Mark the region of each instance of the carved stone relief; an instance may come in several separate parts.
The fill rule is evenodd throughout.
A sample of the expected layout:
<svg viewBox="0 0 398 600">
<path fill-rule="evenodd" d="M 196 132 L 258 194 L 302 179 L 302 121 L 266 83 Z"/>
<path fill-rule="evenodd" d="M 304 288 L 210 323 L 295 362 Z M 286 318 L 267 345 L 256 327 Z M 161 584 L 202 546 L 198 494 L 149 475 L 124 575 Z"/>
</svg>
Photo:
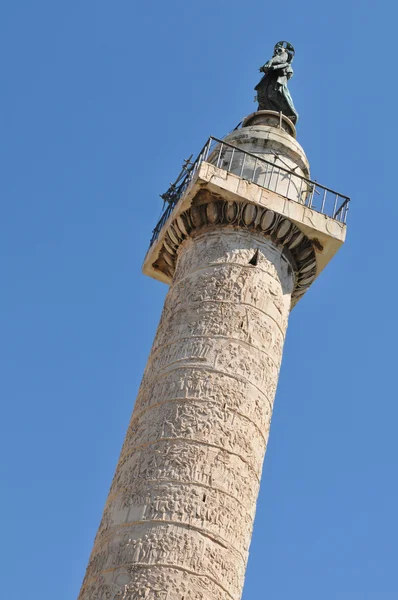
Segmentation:
<svg viewBox="0 0 398 600">
<path fill-rule="evenodd" d="M 98 551 L 94 552 L 89 564 L 84 584 L 87 587 L 100 576 L 101 572 L 108 574 L 108 578 L 113 582 L 117 579 L 121 580 L 120 573 L 124 570 L 127 576 L 139 568 L 145 568 L 149 569 L 161 565 L 167 568 L 175 568 L 202 578 L 207 577 L 212 580 L 219 581 L 224 581 L 225 589 L 232 597 L 237 597 L 244 578 L 244 570 L 246 557 L 240 555 L 233 549 L 225 545 L 221 545 L 212 539 L 202 535 L 196 531 L 162 524 L 149 526 L 125 527 L 116 532 L 110 540 L 103 544 Z"/>
<path fill-rule="evenodd" d="M 267 442 L 292 293 L 297 287 L 297 273 L 287 259 L 282 245 L 249 228 L 221 228 L 217 230 L 197 230 L 194 236 L 175 244 L 175 276 L 168 295 L 107 501 L 79 600 L 134 600 L 140 598 L 155 600 L 239 600 L 242 590 L 263 460 Z M 251 217 L 247 209 L 239 218 L 249 222 Z M 195 219 L 201 219 L 203 207 L 197 207 Z M 208 204 L 205 210 L 208 218 L 215 219 Z M 288 230 L 291 241 L 297 232 Z"/>
<path fill-rule="evenodd" d="M 156 482 L 179 482 L 183 485 L 193 485 L 204 490 L 209 487 L 229 495 L 237 500 L 249 511 L 253 509 L 258 492 L 259 476 L 248 463 L 244 461 L 236 455 L 222 449 L 186 441 L 173 441 L 167 440 L 153 445 L 152 452 L 141 450 L 133 451 L 131 455 L 125 455 L 120 461 L 112 483 L 109 498 L 113 498 L 127 490 L 131 491 L 139 488 L 148 481 L 150 485 Z"/>
<path fill-rule="evenodd" d="M 164 566 L 158 568 L 153 566 L 149 568 L 143 567 L 135 567 L 114 572 L 101 577 L 85 586 L 82 590 L 87 598 L 98 600 L 203 600 L 235 600 L 235 598 L 209 578 L 196 576 L 190 573 Z"/>
<path fill-rule="evenodd" d="M 128 488 L 124 488 L 118 495 L 109 497 L 104 513 L 108 516 L 98 532 L 98 541 L 107 539 L 114 529 L 121 524 L 123 528 L 129 524 L 152 521 L 180 524 L 201 531 L 210 537 L 246 553 L 250 542 L 254 512 L 254 506 L 247 507 L 230 495 L 217 489 L 202 486 L 184 485 L 176 482 L 170 483 L 162 483 L 151 480 L 137 482 Z M 235 526 L 236 519 L 242 526 L 237 530 Z"/>
<path fill-rule="evenodd" d="M 137 447 L 145 446 L 164 439 L 185 439 L 213 445 L 235 453 L 248 462 L 257 470 L 262 461 L 268 430 L 261 433 L 256 424 L 235 412 L 227 411 L 223 406 L 216 403 L 204 402 L 199 403 L 170 401 L 155 407 L 151 410 L 142 414 L 131 422 L 122 452 L 122 458 L 124 453 L 129 453 Z"/>
<path fill-rule="evenodd" d="M 268 425 L 272 408 L 273 390 L 267 396 L 263 390 L 259 390 L 250 382 L 234 374 L 230 375 L 215 371 L 210 372 L 200 366 L 184 367 L 179 367 L 162 375 L 154 376 L 148 385 L 141 385 L 135 405 L 134 417 L 161 402 L 166 402 L 173 400 L 190 402 L 192 400 L 196 401 L 215 402 L 226 410 L 236 412 L 254 422 L 261 431 Z M 255 337 L 268 338 L 268 329 L 266 324 L 263 335 L 256 330 Z M 275 360 L 282 355 L 274 350 L 274 345 L 272 345 L 272 350 Z M 250 394 L 251 402 L 246 400 Z M 279 344 L 278 333 L 277 338 Z"/>
<path fill-rule="evenodd" d="M 183 243 L 201 232 L 219 231 L 224 227 L 234 232 L 239 226 L 239 233 L 250 231 L 257 237 L 271 240 L 275 249 L 282 249 L 286 254 L 295 274 L 294 285 L 291 297 L 291 301 L 293 305 L 305 292 L 314 280 L 316 275 L 316 256 L 312 242 L 287 218 L 259 205 L 244 201 L 227 201 L 212 195 L 208 190 L 201 190 L 195 198 L 191 207 L 183 212 L 168 226 L 159 255 L 152 267 L 164 272 L 168 276 L 173 277 L 177 264 L 177 256 Z M 181 265 L 181 271 L 184 272 L 184 265 Z"/>
</svg>

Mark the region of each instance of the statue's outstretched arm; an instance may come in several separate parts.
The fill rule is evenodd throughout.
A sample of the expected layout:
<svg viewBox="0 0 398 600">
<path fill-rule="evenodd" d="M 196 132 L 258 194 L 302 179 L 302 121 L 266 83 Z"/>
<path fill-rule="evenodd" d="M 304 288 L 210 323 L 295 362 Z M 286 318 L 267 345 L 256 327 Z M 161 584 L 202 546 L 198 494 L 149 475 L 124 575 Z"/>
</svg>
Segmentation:
<svg viewBox="0 0 398 600">
<path fill-rule="evenodd" d="M 277 70 L 284 69 L 290 66 L 291 65 L 287 62 L 283 63 L 274 65 L 271 66 L 271 70 Z"/>
<path fill-rule="evenodd" d="M 259 68 L 260 72 L 266 72 L 271 68 L 273 63 L 273 59 L 271 59 L 264 64 L 264 65 Z"/>
</svg>

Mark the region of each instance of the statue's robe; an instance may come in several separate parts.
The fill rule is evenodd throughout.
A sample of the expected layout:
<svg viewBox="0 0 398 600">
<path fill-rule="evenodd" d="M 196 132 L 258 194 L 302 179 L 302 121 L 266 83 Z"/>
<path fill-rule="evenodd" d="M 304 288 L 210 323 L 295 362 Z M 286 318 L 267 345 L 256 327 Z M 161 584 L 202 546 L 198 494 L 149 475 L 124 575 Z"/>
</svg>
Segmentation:
<svg viewBox="0 0 398 600">
<path fill-rule="evenodd" d="M 287 82 L 293 73 L 293 69 L 289 66 L 283 69 L 277 69 L 267 72 L 260 81 L 255 88 L 257 94 L 258 106 L 258 110 L 271 110 L 281 112 L 286 116 L 295 124 L 298 119 L 298 114 L 294 106 L 293 101 L 287 86 Z"/>
</svg>

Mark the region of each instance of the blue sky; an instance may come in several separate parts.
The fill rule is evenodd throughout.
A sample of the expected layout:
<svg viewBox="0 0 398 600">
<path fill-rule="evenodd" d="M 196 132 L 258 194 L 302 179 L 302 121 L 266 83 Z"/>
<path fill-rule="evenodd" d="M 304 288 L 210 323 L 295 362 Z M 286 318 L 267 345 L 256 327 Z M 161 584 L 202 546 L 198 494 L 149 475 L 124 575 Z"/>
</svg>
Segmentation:
<svg viewBox="0 0 398 600">
<path fill-rule="evenodd" d="M 0 341 L 2 417 L 0 422 L 2 542 L 0 552 L 2 596 L 8 600 L 69 600 L 77 595 L 167 289 L 141 274 L 141 264 L 162 205 L 159 196 L 177 175 L 183 159 L 198 151 L 210 134 L 221 137 L 254 109 L 253 96 L 259 68 L 271 55 L 274 42 L 286 38 L 297 47 L 290 90 L 300 115 L 297 135 L 310 160 L 314 179 L 353 197 L 347 243 L 291 315 L 243 599 L 396 600 L 397 591 L 398 502 L 396 424 L 398 420 L 397 390 L 396 243 L 397 202 L 395 186 L 396 127 L 394 55 L 396 8 L 360 1 L 302 2 L 142 0 L 12 0 L 0 5 L 1 84 L 0 123 L 1 196 L 0 245 L 1 256 Z"/>
</svg>

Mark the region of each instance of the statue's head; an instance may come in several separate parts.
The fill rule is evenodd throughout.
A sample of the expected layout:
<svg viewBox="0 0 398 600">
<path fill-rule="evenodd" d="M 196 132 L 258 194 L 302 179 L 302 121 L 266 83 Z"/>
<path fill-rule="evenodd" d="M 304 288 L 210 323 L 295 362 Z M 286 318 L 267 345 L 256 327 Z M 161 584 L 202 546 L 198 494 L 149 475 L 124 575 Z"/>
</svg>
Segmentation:
<svg viewBox="0 0 398 600">
<path fill-rule="evenodd" d="M 289 63 L 292 62 L 295 53 L 295 49 L 294 48 L 289 42 L 285 41 L 280 41 L 275 45 L 274 50 L 274 56 L 276 55 L 280 55 L 284 52 L 286 52 L 288 57 L 287 59 Z"/>
</svg>

